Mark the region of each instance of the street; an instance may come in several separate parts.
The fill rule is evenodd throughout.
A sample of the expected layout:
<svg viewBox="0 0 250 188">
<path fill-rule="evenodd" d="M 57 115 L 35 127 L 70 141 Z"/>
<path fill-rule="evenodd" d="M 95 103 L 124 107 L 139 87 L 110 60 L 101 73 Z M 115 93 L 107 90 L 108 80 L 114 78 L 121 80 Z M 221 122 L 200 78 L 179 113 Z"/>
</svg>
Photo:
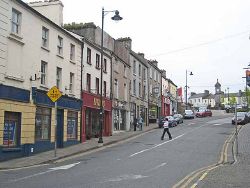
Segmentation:
<svg viewBox="0 0 250 188">
<path fill-rule="evenodd" d="M 112 147 L 108 147 L 101 151 L 87 155 L 83 154 L 64 159 L 55 164 L 50 164 L 16 170 L 4 171 L 0 172 L 1 187 L 9 188 L 24 187 L 28 188 L 34 187 L 38 188 L 43 187 L 61 187 L 106 188 L 119 187 L 123 188 L 132 187 L 140 188 L 144 187 L 149 188 L 153 187 L 166 188 L 176 186 L 184 178 L 191 173 L 199 169 L 215 164 L 220 160 L 222 148 L 224 144 L 234 129 L 231 123 L 231 117 L 221 116 L 216 117 L 196 118 L 193 120 L 184 120 L 184 123 L 170 129 L 173 139 L 169 141 L 166 134 L 163 141 L 160 139 L 163 129 L 155 129 L 141 136 L 127 142 Z"/>
</svg>

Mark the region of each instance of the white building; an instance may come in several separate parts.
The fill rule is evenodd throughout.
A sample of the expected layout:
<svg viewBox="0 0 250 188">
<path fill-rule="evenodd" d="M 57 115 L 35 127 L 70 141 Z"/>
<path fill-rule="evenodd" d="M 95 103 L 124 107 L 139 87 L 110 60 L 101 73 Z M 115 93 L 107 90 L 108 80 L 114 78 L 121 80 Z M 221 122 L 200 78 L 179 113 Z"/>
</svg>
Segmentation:
<svg viewBox="0 0 250 188">
<path fill-rule="evenodd" d="M 193 107 L 198 108 L 203 107 L 201 108 L 215 107 L 215 103 L 214 96 L 213 94 L 210 94 L 208 90 L 205 90 L 204 93 L 195 94 L 197 93 L 191 93 L 191 95 L 188 100 L 188 101 Z"/>
<path fill-rule="evenodd" d="M 80 112 L 81 106 L 80 93 L 82 45 L 81 41 L 63 29 L 57 24 L 35 10 L 21 0 L 0 0 L 1 10 L 1 34 L 0 43 L 1 47 L 0 60 L 0 152 L 0 160 L 4 160 L 11 156 L 17 156 L 24 155 L 27 151 L 27 147 L 31 147 L 28 152 L 39 152 L 53 148 L 56 140 L 58 147 L 62 147 L 80 142 Z M 54 103 L 50 100 L 46 94 L 49 89 L 56 85 L 63 95 L 58 101 L 57 132 L 55 133 L 55 112 Z M 53 4 L 53 10 L 54 14 L 61 15 L 62 5 L 61 1 L 54 7 L 55 1 L 45 1 L 47 5 Z M 12 152 L 4 152 L 10 148 Z M 7 130 L 13 130 L 9 133 Z M 58 139 L 55 140 L 55 134 Z"/>
</svg>

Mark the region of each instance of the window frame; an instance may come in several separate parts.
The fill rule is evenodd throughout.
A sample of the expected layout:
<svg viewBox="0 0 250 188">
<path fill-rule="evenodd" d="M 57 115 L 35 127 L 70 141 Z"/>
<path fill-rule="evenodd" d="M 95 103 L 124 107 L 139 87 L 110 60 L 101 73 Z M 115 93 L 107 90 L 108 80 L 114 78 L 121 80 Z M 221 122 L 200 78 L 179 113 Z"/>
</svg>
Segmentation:
<svg viewBox="0 0 250 188">
<path fill-rule="evenodd" d="M 59 56 L 63 56 L 63 38 L 62 37 L 58 35 L 58 39 L 57 52 Z"/>
<path fill-rule="evenodd" d="M 96 54 L 96 68 L 99 69 L 100 69 L 100 56 L 97 52 Z"/>
<path fill-rule="evenodd" d="M 13 8 L 12 7 L 12 11 L 11 24 L 11 33 L 13 33 L 17 35 L 20 35 L 21 33 L 21 25 L 22 13 L 19 11 Z M 14 13 L 15 15 L 16 21 L 14 18 Z"/>
<path fill-rule="evenodd" d="M 87 64 L 91 65 L 92 64 L 91 61 L 91 49 L 87 47 Z"/>
<path fill-rule="evenodd" d="M 75 93 L 73 92 L 74 90 L 74 78 L 75 74 L 72 72 L 70 72 L 70 76 L 69 85 L 69 92 L 71 93 Z"/>
<path fill-rule="evenodd" d="M 86 81 L 86 91 L 90 93 L 91 91 L 91 74 L 88 74 L 87 72 L 86 78 L 87 76 Z"/>
<path fill-rule="evenodd" d="M 61 89 L 62 85 L 62 68 L 58 67 L 57 66 L 56 73 L 56 85 L 59 90 Z"/>
<path fill-rule="evenodd" d="M 68 111 L 67 114 L 67 140 L 77 140 L 78 132 L 78 113 L 74 111 Z M 70 127 L 68 126 L 71 125 L 72 127 L 72 122 L 74 122 L 74 125 L 72 129 L 72 134 L 69 134 Z"/>
<path fill-rule="evenodd" d="M 71 43 L 70 46 L 70 61 L 73 61 L 74 63 L 75 59 L 75 45 Z"/>
<path fill-rule="evenodd" d="M 44 61 L 41 61 L 41 71 L 40 69 L 41 75 L 41 80 L 40 84 L 46 86 L 47 86 L 47 71 L 48 73 L 47 69 L 48 63 Z"/>
<path fill-rule="evenodd" d="M 43 26 L 42 27 L 42 47 L 47 48 L 49 47 L 49 29 Z"/>
<path fill-rule="evenodd" d="M 47 141 L 51 140 L 51 116 L 52 112 L 51 108 L 48 108 L 39 106 L 36 108 L 35 119 L 35 141 Z M 40 137 L 38 137 L 38 130 L 41 130 L 43 132 L 47 127 L 47 135 L 48 136 L 43 138 L 43 135 L 46 135 L 44 132 L 43 134 L 42 132 Z M 38 120 L 38 116 L 41 116 L 40 121 L 41 119 L 41 126 L 37 124 Z M 47 117 L 47 119 L 45 118 L 43 117 Z M 48 122 L 45 121 L 47 120 Z M 47 125 L 45 124 L 48 123 Z M 42 128 L 39 128 L 40 127 Z"/>
</svg>

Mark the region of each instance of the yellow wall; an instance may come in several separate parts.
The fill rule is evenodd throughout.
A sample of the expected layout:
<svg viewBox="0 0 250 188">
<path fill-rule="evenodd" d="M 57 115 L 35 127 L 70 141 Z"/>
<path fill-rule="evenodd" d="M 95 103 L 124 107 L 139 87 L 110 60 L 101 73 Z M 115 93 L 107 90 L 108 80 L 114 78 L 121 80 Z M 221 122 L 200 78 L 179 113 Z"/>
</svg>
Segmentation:
<svg viewBox="0 0 250 188">
<path fill-rule="evenodd" d="M 28 103 L 15 102 L 7 100 L 4 100 L 0 99 L 0 145 L 3 145 L 3 139 L 4 119 L 4 112 L 7 111 L 12 112 L 16 112 L 21 113 L 21 144 L 32 143 L 34 143 L 35 133 L 35 116 L 36 106 L 32 104 Z"/>
</svg>

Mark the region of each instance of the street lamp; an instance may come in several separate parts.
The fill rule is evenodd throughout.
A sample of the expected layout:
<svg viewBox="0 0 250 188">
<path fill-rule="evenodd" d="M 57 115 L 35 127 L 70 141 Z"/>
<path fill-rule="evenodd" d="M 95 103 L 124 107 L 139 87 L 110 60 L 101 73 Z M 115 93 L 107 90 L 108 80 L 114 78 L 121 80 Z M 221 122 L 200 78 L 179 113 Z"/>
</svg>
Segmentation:
<svg viewBox="0 0 250 188">
<path fill-rule="evenodd" d="M 228 93 L 228 105 L 229 103 L 229 87 L 227 87 Z"/>
<path fill-rule="evenodd" d="M 100 115 L 99 119 L 100 123 L 100 134 L 99 138 L 98 143 L 103 143 L 102 133 L 103 131 L 103 123 L 104 117 L 103 100 L 103 39 L 104 29 L 103 31 L 104 25 L 104 19 L 105 15 L 109 13 L 110 12 L 115 12 L 115 15 L 112 17 L 111 18 L 112 20 L 117 21 L 122 20 L 122 18 L 119 14 L 119 12 L 118 10 L 110 11 L 105 11 L 103 7 L 102 10 L 102 20 L 101 37 L 101 84 L 100 91 L 101 89 L 100 96 Z"/>
<path fill-rule="evenodd" d="M 187 75 L 188 71 L 186 69 L 186 84 L 185 88 L 186 92 L 185 95 L 186 109 L 187 111 L 187 103 L 188 105 L 187 96 L 187 87 L 188 89 L 187 82 Z M 191 71 L 189 75 L 192 76 L 193 74 Z"/>
</svg>

